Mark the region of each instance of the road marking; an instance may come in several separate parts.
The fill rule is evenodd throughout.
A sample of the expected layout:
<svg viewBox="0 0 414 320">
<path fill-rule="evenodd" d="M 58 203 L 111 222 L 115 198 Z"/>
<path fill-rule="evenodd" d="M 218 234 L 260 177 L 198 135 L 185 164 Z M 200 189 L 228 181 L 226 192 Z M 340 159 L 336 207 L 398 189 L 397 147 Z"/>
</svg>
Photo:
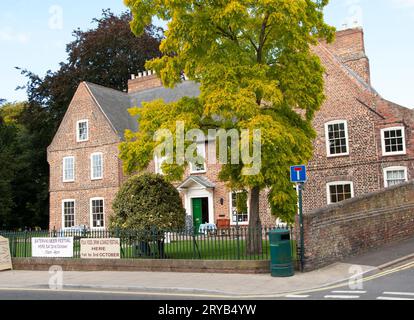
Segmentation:
<svg viewBox="0 0 414 320">
<path fill-rule="evenodd" d="M 400 301 L 406 301 L 404 300 L 410 301 L 414 301 L 414 299 L 408 298 L 391 297 L 390 297 L 378 297 L 377 300 L 385 300 Z"/>
<path fill-rule="evenodd" d="M 294 298 L 292 299 L 297 298 L 299 299 L 304 298 L 308 298 L 311 296 L 307 295 L 287 295 L 284 297 L 289 298 Z"/>
<path fill-rule="evenodd" d="M 339 294 L 365 294 L 368 292 L 366 291 L 332 291 L 332 293 Z"/>
<path fill-rule="evenodd" d="M 410 296 L 414 296 L 414 293 L 402 292 L 383 292 L 384 295 L 395 295 Z"/>
<path fill-rule="evenodd" d="M 361 296 L 353 295 L 354 296 L 348 295 L 327 295 L 323 297 L 326 299 L 359 299 L 360 297 Z"/>
<path fill-rule="evenodd" d="M 379 278 L 384 277 L 391 274 L 406 270 L 414 267 L 414 262 L 409 262 L 409 263 L 378 273 L 368 277 L 364 277 L 362 280 L 363 283 Z M 347 286 L 349 286 L 349 282 L 346 282 L 336 285 L 309 290 L 302 290 L 294 292 L 294 294 L 305 294 L 319 292 L 340 288 Z M 279 296 L 274 296 L 277 297 Z"/>
<path fill-rule="evenodd" d="M 144 291 L 146 292 L 130 291 L 125 292 L 121 291 L 111 291 L 89 290 L 75 290 L 65 289 L 60 292 L 91 293 L 110 294 L 138 295 L 153 296 L 161 296 L 172 297 L 176 296 L 181 297 L 193 297 L 219 299 L 239 299 L 244 300 L 248 299 L 279 298 L 283 298 L 288 293 L 280 294 L 270 294 L 248 295 L 228 295 L 224 293 L 222 294 L 205 294 L 183 293 L 176 293 L 154 292 Z M 406 264 L 374 275 L 369 277 L 363 278 L 363 282 L 371 281 L 371 280 L 389 275 L 398 272 L 409 269 L 414 267 L 414 261 Z M 298 295 L 326 291 L 344 287 L 349 285 L 348 281 L 340 284 L 311 290 L 303 290 L 294 292 L 291 294 Z M 12 291 L 53 292 L 59 292 L 55 290 L 45 289 L 14 288 L 0 288 L 0 291 Z"/>
</svg>

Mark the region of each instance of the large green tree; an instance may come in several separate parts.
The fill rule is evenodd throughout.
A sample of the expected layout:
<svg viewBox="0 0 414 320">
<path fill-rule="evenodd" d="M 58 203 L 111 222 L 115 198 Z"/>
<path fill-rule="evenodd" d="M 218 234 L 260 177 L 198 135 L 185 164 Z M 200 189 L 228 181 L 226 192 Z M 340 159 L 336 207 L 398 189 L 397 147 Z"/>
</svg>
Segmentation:
<svg viewBox="0 0 414 320">
<path fill-rule="evenodd" d="M 320 39 L 333 40 L 335 30 L 324 22 L 323 10 L 329 0 L 238 0 L 214 1 L 180 0 L 173 1 L 159 0 L 125 0 L 125 4 L 130 8 L 134 16 L 131 26 L 136 35 L 140 35 L 155 17 L 168 21 L 168 29 L 160 46 L 163 56 L 146 63 L 147 68 L 155 70 L 166 86 L 172 87 L 181 81 L 183 72 L 191 79 L 201 83 L 201 96 L 197 99 L 185 99 L 177 103 L 167 104 L 160 101 L 145 104 L 142 110 L 135 109 L 132 113 L 138 115 L 142 126 L 136 135 L 129 133 L 129 138 L 121 149 L 127 170 L 144 169 L 152 158 L 151 152 L 158 144 L 152 140 L 152 134 L 159 128 L 172 129 L 178 120 L 185 121 L 185 128 L 257 129 L 261 130 L 261 170 L 255 175 L 242 174 L 252 166 L 246 163 L 224 165 L 220 175 L 233 189 L 248 189 L 250 196 L 250 228 L 260 227 L 259 204 L 260 190 L 269 189 L 269 201 L 274 214 L 290 222 L 294 220 L 296 209 L 296 194 L 289 180 L 289 165 L 305 163 L 312 157 L 312 141 L 316 135 L 310 122 L 324 100 L 323 68 L 318 57 L 312 51 L 312 46 L 317 44 Z M 261 250 L 261 241 L 250 237 L 248 248 L 252 252 Z M 183 172 L 176 163 L 173 170 L 165 172 L 177 174 Z"/>
<path fill-rule="evenodd" d="M 0 161 L 1 165 L 0 172 L 0 228 L 5 228 L 12 229 L 27 226 L 35 226 L 39 216 L 35 210 L 27 205 L 31 196 L 37 190 L 30 189 L 30 183 L 26 183 L 33 177 L 29 167 L 30 160 L 33 154 L 30 148 L 29 138 L 26 128 L 19 123 L 19 118 L 25 107 L 25 103 L 7 103 L 0 108 Z"/>
</svg>

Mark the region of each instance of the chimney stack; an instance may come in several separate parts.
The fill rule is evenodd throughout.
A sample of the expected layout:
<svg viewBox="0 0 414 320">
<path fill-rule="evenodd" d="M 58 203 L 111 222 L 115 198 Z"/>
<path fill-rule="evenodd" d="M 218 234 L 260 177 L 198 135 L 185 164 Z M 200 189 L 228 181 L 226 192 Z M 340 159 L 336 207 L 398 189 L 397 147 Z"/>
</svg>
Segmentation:
<svg viewBox="0 0 414 320">
<path fill-rule="evenodd" d="M 364 37 L 364 33 L 362 28 L 358 27 L 359 28 L 355 28 L 338 31 L 336 34 L 336 38 L 334 43 L 326 45 L 330 51 L 334 53 L 339 59 L 339 60 L 351 69 L 370 85 L 370 68 L 369 59 L 366 54 L 365 49 Z"/>
<path fill-rule="evenodd" d="M 128 93 L 134 93 L 147 90 L 153 88 L 162 87 L 162 83 L 160 79 L 159 79 L 154 71 L 150 70 L 151 71 L 147 71 L 139 72 L 137 77 L 134 76 L 136 75 L 132 75 L 131 80 L 128 81 Z"/>
</svg>

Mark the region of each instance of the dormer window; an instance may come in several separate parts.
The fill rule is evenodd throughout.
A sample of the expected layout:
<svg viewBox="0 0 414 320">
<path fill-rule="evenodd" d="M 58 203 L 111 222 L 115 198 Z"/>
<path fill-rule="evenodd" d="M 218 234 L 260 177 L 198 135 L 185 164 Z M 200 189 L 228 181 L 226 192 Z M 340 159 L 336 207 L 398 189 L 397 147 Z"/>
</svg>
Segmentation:
<svg viewBox="0 0 414 320">
<path fill-rule="evenodd" d="M 77 122 L 77 142 L 83 142 L 88 141 L 89 137 L 89 131 L 88 120 L 82 120 Z"/>
<path fill-rule="evenodd" d="M 386 128 L 381 130 L 382 150 L 383 156 L 404 155 L 406 154 L 405 131 L 405 127 L 393 127 L 391 128 Z"/>
</svg>

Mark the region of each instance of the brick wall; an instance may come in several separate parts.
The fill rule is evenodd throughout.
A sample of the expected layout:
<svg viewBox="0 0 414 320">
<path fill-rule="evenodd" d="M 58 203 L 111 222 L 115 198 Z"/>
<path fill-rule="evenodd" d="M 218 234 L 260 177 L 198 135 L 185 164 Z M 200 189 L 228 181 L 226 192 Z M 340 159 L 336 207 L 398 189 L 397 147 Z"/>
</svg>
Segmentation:
<svg viewBox="0 0 414 320">
<path fill-rule="evenodd" d="M 378 248 L 389 243 L 401 241 L 414 236 L 414 181 L 381 191 L 365 195 L 315 211 L 304 216 L 305 240 L 305 269 L 309 271 L 317 269 L 347 258 L 367 251 L 374 248 Z"/>
<path fill-rule="evenodd" d="M 359 75 L 365 82 L 370 83 L 370 69 L 369 60 L 365 52 L 364 33 L 362 29 L 358 28 L 354 28 L 340 31 L 336 33 L 336 39 L 334 43 L 327 45 L 325 44 L 331 52 L 333 52 L 340 60 L 342 62 Z"/>
<path fill-rule="evenodd" d="M 104 198 L 105 214 L 105 226 L 108 222 L 108 218 L 112 213 L 112 202 L 123 178 L 121 163 L 118 157 L 119 138 L 107 121 L 104 115 L 96 104 L 89 92 L 87 85 L 83 82 L 79 87 L 57 132 L 54 139 L 48 149 L 48 160 L 50 167 L 50 183 L 49 187 L 50 195 L 50 229 L 62 229 L 62 200 L 75 200 L 75 225 L 90 225 L 90 206 L 89 202 L 91 198 Z M 91 163 L 90 156 L 97 152 L 103 153 L 103 180 L 91 180 Z M 73 156 L 75 160 L 75 182 L 63 183 L 63 158 Z M 85 142 L 76 142 L 76 123 L 81 120 L 89 120 L 89 139 Z"/>
</svg>

